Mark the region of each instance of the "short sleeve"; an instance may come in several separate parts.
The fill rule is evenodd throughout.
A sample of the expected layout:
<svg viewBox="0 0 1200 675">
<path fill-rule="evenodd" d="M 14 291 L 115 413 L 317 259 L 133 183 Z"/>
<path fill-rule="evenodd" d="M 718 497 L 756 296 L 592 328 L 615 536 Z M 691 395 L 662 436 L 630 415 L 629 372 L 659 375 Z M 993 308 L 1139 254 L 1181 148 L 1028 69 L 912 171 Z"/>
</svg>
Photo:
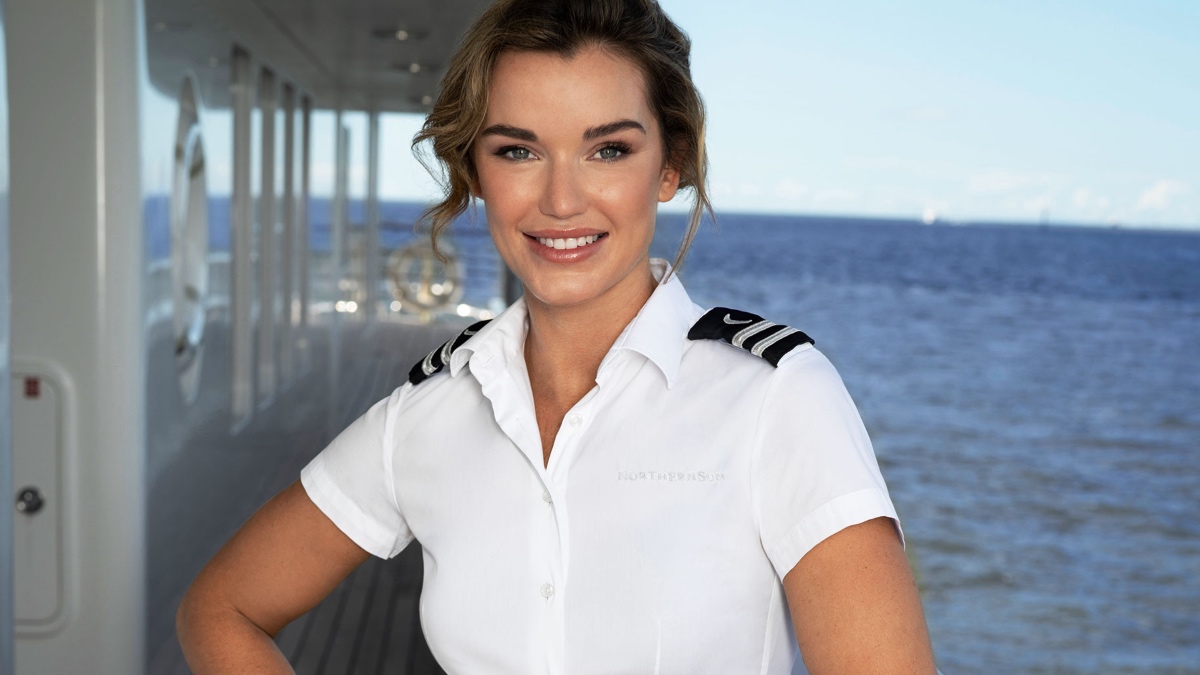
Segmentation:
<svg viewBox="0 0 1200 675">
<path fill-rule="evenodd" d="M 388 398 L 378 402 L 340 434 L 301 471 L 301 482 L 310 499 L 340 530 L 367 552 L 381 558 L 392 558 L 414 538 L 395 500 L 392 470 L 392 423 L 410 385 L 405 384 Z"/>
<path fill-rule="evenodd" d="M 756 436 L 753 482 L 762 545 L 781 580 L 806 553 L 826 538 L 847 527 L 883 516 L 893 519 L 899 533 L 899 523 L 861 418 L 838 373 L 824 355 L 812 347 L 803 347 L 779 364 L 767 389 Z"/>
</svg>

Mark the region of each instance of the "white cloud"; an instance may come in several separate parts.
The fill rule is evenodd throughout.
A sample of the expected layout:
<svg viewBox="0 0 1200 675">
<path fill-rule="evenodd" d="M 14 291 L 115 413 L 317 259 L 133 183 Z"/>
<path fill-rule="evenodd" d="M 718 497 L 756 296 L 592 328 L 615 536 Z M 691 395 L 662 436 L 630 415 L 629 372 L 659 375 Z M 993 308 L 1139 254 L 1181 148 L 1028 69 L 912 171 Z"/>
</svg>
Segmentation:
<svg viewBox="0 0 1200 675">
<path fill-rule="evenodd" d="M 1028 214 L 1041 218 L 1048 217 L 1050 211 L 1054 205 L 1053 197 L 1049 195 L 1042 195 L 1024 200 L 1021 205 L 1023 211 Z"/>
<path fill-rule="evenodd" d="M 1109 208 L 1111 201 L 1109 197 L 1097 194 L 1089 188 L 1081 187 L 1072 192 L 1071 202 L 1074 207 L 1079 210 L 1089 211 L 1093 213 L 1098 210 L 1104 212 Z"/>
<path fill-rule="evenodd" d="M 971 175 L 967 187 L 969 194 L 987 196 L 1008 195 L 1012 197 L 1028 198 L 1033 193 L 1057 192 L 1065 188 L 1066 176 L 1048 172 L 1022 172 L 999 168 L 994 168 Z"/>
<path fill-rule="evenodd" d="M 764 192 L 757 184 L 744 182 L 739 185 L 739 194 L 743 196 L 759 196 Z"/>
<path fill-rule="evenodd" d="M 1161 179 L 1142 192 L 1138 200 L 1137 206 L 1138 210 L 1156 210 L 1160 211 L 1168 209 L 1173 197 L 1190 192 L 1190 186 L 1180 181 L 1168 179 Z"/>
<path fill-rule="evenodd" d="M 715 196 L 726 196 L 731 195 L 735 192 L 729 183 L 722 181 L 713 181 L 710 185 L 710 192 Z"/>
<path fill-rule="evenodd" d="M 809 194 L 810 190 L 808 186 L 790 178 L 786 178 L 779 181 L 776 185 L 774 190 L 774 194 L 779 197 L 786 199 L 801 199 L 805 197 Z"/>
</svg>

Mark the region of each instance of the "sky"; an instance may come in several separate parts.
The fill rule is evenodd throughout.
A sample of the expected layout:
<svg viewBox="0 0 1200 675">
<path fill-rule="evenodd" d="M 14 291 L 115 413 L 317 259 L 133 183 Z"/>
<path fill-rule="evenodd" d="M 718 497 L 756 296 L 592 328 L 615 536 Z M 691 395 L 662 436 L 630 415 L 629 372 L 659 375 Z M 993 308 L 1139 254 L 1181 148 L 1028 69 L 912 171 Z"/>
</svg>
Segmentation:
<svg viewBox="0 0 1200 675">
<path fill-rule="evenodd" d="M 972 0 L 841 0 L 835 3 L 791 0 L 746 0 L 737 4 L 699 0 L 661 0 L 664 9 L 693 39 L 693 76 L 707 103 L 711 190 L 717 210 L 939 218 L 944 220 L 1073 223 L 1200 229 L 1200 3 L 1195 0 L 1007 0 L 1001 3 Z M 381 197 L 424 201 L 436 195 L 434 186 L 406 148 L 421 119 L 391 114 L 382 121 Z M 346 116 L 353 135 L 362 138 L 366 122 Z M 686 209 L 686 193 L 668 208 Z"/>
<path fill-rule="evenodd" d="M 989 221 L 1200 229 L 1200 0 L 906 0 L 741 0 L 659 0 L 665 9 L 693 38 L 692 74 L 706 102 L 711 195 L 717 211 L 872 216 L 967 222 Z M 385 115 L 381 121 L 381 198 L 427 202 L 437 197 L 437 186 L 412 156 L 408 143 L 422 121 L 417 115 Z M 316 195 L 332 193 L 334 155 L 332 111 L 314 112 L 312 188 Z M 344 113 L 343 122 L 350 129 L 351 196 L 366 194 L 366 114 Z M 143 102 L 156 138 L 173 138 L 177 104 L 169 97 L 155 94 Z M 206 148 L 214 157 L 231 144 L 228 110 L 209 109 L 202 114 Z M 170 183 L 170 157 L 146 156 L 147 180 L 160 190 Z M 228 162 L 214 161 L 208 178 L 210 193 L 229 194 Z M 686 211 L 688 191 L 663 208 Z"/>
</svg>

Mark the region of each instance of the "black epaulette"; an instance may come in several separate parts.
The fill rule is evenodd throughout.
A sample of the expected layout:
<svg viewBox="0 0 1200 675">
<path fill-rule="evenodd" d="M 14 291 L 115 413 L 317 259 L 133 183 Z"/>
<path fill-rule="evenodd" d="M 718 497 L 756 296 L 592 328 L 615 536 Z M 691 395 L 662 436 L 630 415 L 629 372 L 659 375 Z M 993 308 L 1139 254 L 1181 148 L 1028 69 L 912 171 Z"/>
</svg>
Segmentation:
<svg viewBox="0 0 1200 675">
<path fill-rule="evenodd" d="M 458 335 L 432 351 L 423 359 L 412 367 L 409 373 L 408 381 L 415 386 L 447 366 L 450 360 L 452 353 L 490 321 L 484 320 L 473 324 Z"/>
<path fill-rule="evenodd" d="M 776 367 L 781 359 L 792 350 L 806 343 L 814 343 L 814 340 L 800 330 L 770 322 L 752 313 L 721 307 L 710 309 L 690 330 L 687 337 L 691 340 L 711 339 L 723 341 L 765 359 Z"/>
</svg>

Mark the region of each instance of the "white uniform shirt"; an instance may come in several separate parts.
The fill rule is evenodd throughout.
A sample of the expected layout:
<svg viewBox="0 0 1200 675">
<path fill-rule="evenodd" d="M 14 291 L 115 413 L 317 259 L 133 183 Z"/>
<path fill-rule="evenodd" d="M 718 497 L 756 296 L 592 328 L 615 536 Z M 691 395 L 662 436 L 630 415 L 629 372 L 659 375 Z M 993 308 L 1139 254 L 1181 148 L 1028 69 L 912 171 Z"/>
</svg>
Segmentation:
<svg viewBox="0 0 1200 675">
<path fill-rule="evenodd" d="M 895 513 L 861 420 L 836 371 L 820 352 L 807 343 L 787 354 L 777 366 L 723 342 L 685 337 L 701 314 L 675 276 L 654 294 L 612 347 L 599 368 L 596 387 L 566 414 L 545 468 L 523 349 L 528 319 L 520 300 L 454 351 L 447 369 L 416 385 L 406 383 L 345 430 L 302 471 L 302 483 L 314 503 L 359 546 L 378 557 L 393 557 L 415 538 L 423 547 L 425 579 L 419 609 L 429 648 L 447 673 L 581 674 L 594 673 L 790 673 L 798 652 L 780 579 L 818 542 L 850 525 Z M 655 260 L 660 279 L 666 264 Z"/>
</svg>

